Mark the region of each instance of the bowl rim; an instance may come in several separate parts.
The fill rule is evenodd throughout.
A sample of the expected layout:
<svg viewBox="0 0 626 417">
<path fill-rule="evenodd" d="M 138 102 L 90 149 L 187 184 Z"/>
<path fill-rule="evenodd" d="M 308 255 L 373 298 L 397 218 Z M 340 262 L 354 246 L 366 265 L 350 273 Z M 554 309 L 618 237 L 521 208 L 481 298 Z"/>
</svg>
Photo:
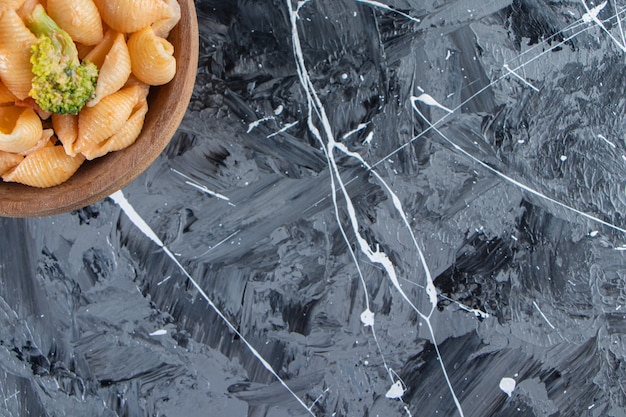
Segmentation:
<svg viewBox="0 0 626 417">
<path fill-rule="evenodd" d="M 122 189 L 142 174 L 162 153 L 177 131 L 189 105 L 194 87 L 198 68 L 199 38 L 197 15 L 194 0 L 179 0 L 181 7 L 181 19 L 171 32 L 169 39 L 174 44 L 179 44 L 183 46 L 175 49 L 177 60 L 177 71 L 174 79 L 163 86 L 151 87 L 148 99 L 149 104 L 158 99 L 164 103 L 156 112 L 148 109 L 142 131 L 136 142 L 128 148 L 108 154 L 92 161 L 87 161 L 79 168 L 79 172 L 62 184 L 47 188 L 37 188 L 15 183 L 0 182 L 0 217 L 40 217 L 69 212 L 97 202 Z M 126 170 L 115 169 L 122 165 Z M 159 135 L 149 135 L 154 131 Z M 128 152 L 132 148 L 136 152 Z"/>
</svg>

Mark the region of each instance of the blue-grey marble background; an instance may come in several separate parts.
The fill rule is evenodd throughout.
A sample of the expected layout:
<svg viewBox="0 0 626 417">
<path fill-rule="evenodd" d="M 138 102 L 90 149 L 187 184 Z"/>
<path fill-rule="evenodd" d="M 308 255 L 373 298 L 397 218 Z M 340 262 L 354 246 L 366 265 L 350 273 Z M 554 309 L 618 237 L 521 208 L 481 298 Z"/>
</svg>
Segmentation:
<svg viewBox="0 0 626 417">
<path fill-rule="evenodd" d="M 182 125 L 165 152 L 141 177 L 113 197 L 69 214 L 33 219 L 0 219 L 0 416 L 194 417 L 207 416 L 470 416 L 483 417 L 626 416 L 626 70 L 626 2 L 515 0 L 393 0 L 382 2 L 360 0 L 196 0 L 201 46 L 196 88 Z"/>
</svg>

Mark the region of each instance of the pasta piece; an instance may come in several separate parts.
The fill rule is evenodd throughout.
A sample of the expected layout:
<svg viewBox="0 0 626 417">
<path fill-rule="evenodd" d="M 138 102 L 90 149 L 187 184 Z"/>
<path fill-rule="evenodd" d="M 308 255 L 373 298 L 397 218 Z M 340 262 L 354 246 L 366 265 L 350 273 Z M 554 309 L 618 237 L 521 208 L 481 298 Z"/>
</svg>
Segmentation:
<svg viewBox="0 0 626 417">
<path fill-rule="evenodd" d="M 132 34 L 128 40 L 128 44 L 131 60 L 131 66 L 133 74 L 140 80 L 150 85 L 162 85 L 167 83 L 172 80 L 176 72 L 176 60 L 173 54 L 174 50 L 172 44 L 165 39 L 156 36 L 151 27 L 147 27 Z"/>
<path fill-rule="evenodd" d="M 71 156 L 67 155 L 62 146 L 55 146 L 48 142 L 49 144 L 29 154 L 14 168 L 2 176 L 3 180 L 9 182 L 16 182 L 35 187 L 43 188 L 57 185 L 66 181 L 74 174 L 84 161 L 83 155 Z"/>
<path fill-rule="evenodd" d="M 103 64 L 107 54 L 111 49 L 115 40 L 120 32 L 110 29 L 105 32 L 103 39 L 96 45 L 84 56 L 83 60 L 89 61 L 93 63 L 99 68 L 101 68 Z"/>
<path fill-rule="evenodd" d="M 130 33 L 135 32 L 160 20 L 167 19 L 172 16 L 173 11 L 169 5 L 162 0 L 94 0 L 97 6 L 103 21 L 112 28 L 120 32 Z"/>
<path fill-rule="evenodd" d="M 19 164 L 24 158 L 24 156 L 18 154 L 7 152 L 0 151 L 0 175 L 4 174 Z"/>
<path fill-rule="evenodd" d="M 112 33 L 116 33 L 115 37 L 108 52 L 104 57 L 103 61 L 100 67 L 95 92 L 95 97 L 87 103 L 87 106 L 93 106 L 99 102 L 102 98 L 117 91 L 123 87 L 131 73 L 131 61 L 124 34 L 117 32 Z"/>
<path fill-rule="evenodd" d="M 43 129 L 41 120 L 35 111 L 29 108 L 25 108 L 14 106 L 8 107 L 0 107 L 0 151 L 11 152 L 17 153 L 26 151 L 34 146 L 42 136 Z"/>
<path fill-rule="evenodd" d="M 92 107 L 86 107 L 78 114 L 78 137 L 73 148 L 77 152 L 81 152 L 91 148 L 103 141 L 112 135 L 123 126 L 130 115 L 139 98 L 140 87 L 134 86 L 123 89 L 104 98 L 96 105 Z"/>
<path fill-rule="evenodd" d="M 53 137 L 55 133 L 53 129 L 44 129 L 41 136 L 37 143 L 27 150 L 19 153 L 21 155 L 25 156 L 45 146 L 50 143 L 51 138 Z"/>
<path fill-rule="evenodd" d="M 66 153 L 71 156 L 78 154 L 74 149 L 74 144 L 78 135 L 78 116 L 70 114 L 59 115 L 54 113 L 52 116 L 52 126 Z"/>
<path fill-rule="evenodd" d="M 11 9 L 15 10 L 22 6 L 24 2 L 24 0 L 2 0 L 2 2 L 0 2 L 0 13 L 2 13 L 2 11 L 7 9 Z"/>
<path fill-rule="evenodd" d="M 103 30 L 101 18 L 98 9 L 92 0 L 47 0 L 47 11 L 50 17 L 63 29 L 72 37 L 74 41 L 86 45 L 94 45 L 101 41 L 103 37 Z"/>
<path fill-rule="evenodd" d="M 14 103 L 17 99 L 4 84 L 0 81 L 0 105 L 5 104 Z"/>
<path fill-rule="evenodd" d="M 4 84 L 17 98 L 22 99 L 27 98 L 31 87 L 32 76 L 30 58 L 31 55 L 30 50 L 31 45 L 36 42 L 36 37 L 32 33 L 25 25 L 14 9 L 8 9 L 0 13 L 0 78 Z"/>
<path fill-rule="evenodd" d="M 148 107 L 147 101 L 142 100 L 135 111 L 131 115 L 124 125 L 118 131 L 105 141 L 88 150 L 83 152 L 83 154 L 89 161 L 105 155 L 110 152 L 121 150 L 131 145 L 135 142 L 141 131 L 143 126 Z"/>
<path fill-rule="evenodd" d="M 151 25 L 156 35 L 163 38 L 167 38 L 170 32 L 177 24 L 181 17 L 181 11 L 180 6 L 177 0 L 165 0 L 172 11 L 172 16 L 166 19 L 159 20 Z"/>
</svg>

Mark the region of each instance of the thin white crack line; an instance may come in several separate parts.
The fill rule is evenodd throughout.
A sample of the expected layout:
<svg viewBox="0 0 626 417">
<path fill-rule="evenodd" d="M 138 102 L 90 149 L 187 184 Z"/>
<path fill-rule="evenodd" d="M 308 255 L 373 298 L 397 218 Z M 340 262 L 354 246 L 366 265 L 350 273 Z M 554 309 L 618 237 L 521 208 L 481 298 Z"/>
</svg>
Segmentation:
<svg viewBox="0 0 626 417">
<path fill-rule="evenodd" d="M 402 208 L 400 201 L 396 195 L 386 183 L 376 172 L 372 171 L 381 182 L 391 197 L 396 209 L 402 217 L 413 239 L 426 273 L 427 279 L 426 291 L 431 303 L 431 312 L 427 315 L 421 312 L 413 303 L 402 289 L 399 283 L 393 264 L 385 253 L 377 247 L 374 251 L 361 235 L 354 207 L 339 173 L 333 154 L 334 148 L 356 158 L 361 162 L 365 163 L 359 154 L 348 151 L 346 147 L 336 141 L 324 108 L 309 77 L 301 48 L 297 27 L 297 13 L 292 9 L 291 0 L 286 0 L 290 16 L 292 33 L 292 45 L 298 70 L 298 75 L 303 88 L 306 92 L 310 109 L 314 103 L 314 109 L 320 120 L 328 143 L 324 143 L 321 134 L 312 121 L 311 110 L 309 110 L 308 124 L 311 131 L 320 143 L 322 148 L 326 148 L 327 159 L 330 163 L 331 177 L 336 176 L 341 191 L 346 203 L 346 207 L 355 237 L 363 254 L 371 261 L 381 265 L 385 270 L 389 278 L 400 295 L 427 324 L 433 344 L 435 348 L 441 369 L 460 416 L 464 416 L 462 408 L 453 388 L 436 341 L 434 330 L 430 322 L 430 316 L 436 307 L 437 297 L 429 270 L 424 257 Z M 333 191 L 333 197 L 337 193 Z"/>
<path fill-rule="evenodd" d="M 533 301 L 533 304 L 534 306 L 538 311 L 542 317 L 552 329 L 556 329 L 555 327 L 548 319 L 539 307 L 536 302 L 537 301 Z"/>
<path fill-rule="evenodd" d="M 613 5 L 614 5 L 615 13 L 615 17 L 617 21 L 619 30 L 621 37 L 623 46 L 624 45 L 626 45 L 626 37 L 623 29 L 622 22 L 619 16 L 620 11 L 618 9 L 617 4 L 617 0 L 614 0 Z"/>
<path fill-rule="evenodd" d="M 503 66 L 509 73 L 517 78 L 530 88 L 537 92 L 541 91 L 540 90 L 523 77 L 521 76 L 516 72 L 510 69 L 509 65 L 505 63 Z"/>
<path fill-rule="evenodd" d="M 171 251 L 167 247 L 128 201 L 125 197 L 122 191 L 117 191 L 109 197 L 119 206 L 140 231 L 161 248 L 164 252 L 174 263 L 196 289 L 202 297 L 213 310 L 237 337 L 241 340 L 267 371 L 271 373 L 279 382 L 311 416 L 315 416 L 310 407 L 306 405 L 302 399 L 296 394 L 278 374 L 273 368 L 244 336 L 238 331 L 236 327 L 217 306 L 192 276 L 186 270 Z"/>
<path fill-rule="evenodd" d="M 194 257 L 195 260 L 204 256 L 218 247 L 236 235 L 241 231 L 237 230 L 232 233 L 224 238 L 201 254 Z"/>
</svg>

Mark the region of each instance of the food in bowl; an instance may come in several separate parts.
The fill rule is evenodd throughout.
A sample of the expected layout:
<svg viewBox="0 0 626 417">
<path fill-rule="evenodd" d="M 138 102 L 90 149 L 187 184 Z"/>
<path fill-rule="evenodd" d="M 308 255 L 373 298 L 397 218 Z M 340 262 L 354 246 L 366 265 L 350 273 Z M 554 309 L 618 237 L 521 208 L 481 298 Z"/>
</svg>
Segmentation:
<svg viewBox="0 0 626 417">
<path fill-rule="evenodd" d="M 177 73 L 173 45 L 166 39 L 179 20 L 181 13 L 177 0 L 47 0 L 45 7 L 36 0 L 9 0 L 0 6 L 0 111 L 0 174 L 4 182 L 15 182 L 41 188 L 56 186 L 68 180 L 84 162 L 129 147 L 141 133 L 148 106 L 147 98 L 150 87 L 169 83 Z"/>
</svg>

